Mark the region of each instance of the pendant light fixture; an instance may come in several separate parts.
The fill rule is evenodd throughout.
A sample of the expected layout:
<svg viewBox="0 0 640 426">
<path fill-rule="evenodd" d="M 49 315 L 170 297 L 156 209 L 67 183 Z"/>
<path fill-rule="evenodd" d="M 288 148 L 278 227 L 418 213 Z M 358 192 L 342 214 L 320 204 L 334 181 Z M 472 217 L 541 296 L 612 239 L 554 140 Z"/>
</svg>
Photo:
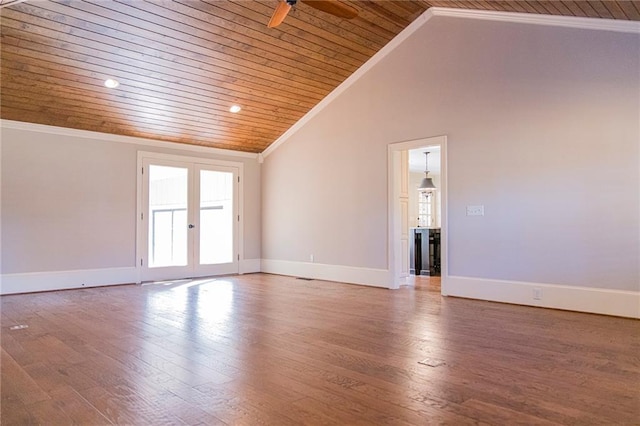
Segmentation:
<svg viewBox="0 0 640 426">
<path fill-rule="evenodd" d="M 425 152 L 425 177 L 418 188 L 419 191 L 431 191 L 436 189 L 436 188 L 432 180 L 433 179 L 428 176 L 429 173 L 428 168 L 428 157 L 429 151 Z"/>
</svg>

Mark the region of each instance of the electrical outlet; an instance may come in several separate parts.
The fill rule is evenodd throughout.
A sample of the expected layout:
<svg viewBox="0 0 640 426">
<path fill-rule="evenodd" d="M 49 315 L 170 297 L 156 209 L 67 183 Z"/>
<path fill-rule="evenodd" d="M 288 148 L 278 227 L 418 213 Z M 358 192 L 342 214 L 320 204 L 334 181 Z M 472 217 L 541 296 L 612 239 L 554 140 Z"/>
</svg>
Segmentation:
<svg viewBox="0 0 640 426">
<path fill-rule="evenodd" d="M 484 216 L 484 206 L 482 205 L 468 205 L 466 208 L 466 216 Z"/>
<path fill-rule="evenodd" d="M 310 262 L 313 263 L 314 263 L 314 256 L 312 253 L 310 256 Z"/>
<path fill-rule="evenodd" d="M 533 291 L 533 299 L 536 300 L 541 300 L 542 298 L 542 289 L 540 288 L 534 288 Z"/>
</svg>

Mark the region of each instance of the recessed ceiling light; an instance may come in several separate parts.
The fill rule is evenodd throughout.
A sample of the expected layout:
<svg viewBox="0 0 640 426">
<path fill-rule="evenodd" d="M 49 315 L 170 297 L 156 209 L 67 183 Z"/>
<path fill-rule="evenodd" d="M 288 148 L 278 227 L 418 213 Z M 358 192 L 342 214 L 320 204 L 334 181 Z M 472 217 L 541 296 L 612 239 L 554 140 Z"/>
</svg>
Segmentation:
<svg viewBox="0 0 640 426">
<path fill-rule="evenodd" d="M 115 88 L 119 86 L 119 82 L 117 80 L 109 78 L 110 79 L 105 80 L 104 85 L 108 88 Z"/>
<path fill-rule="evenodd" d="M 238 105 L 232 105 L 229 110 L 232 113 L 236 113 L 240 111 L 241 111 L 241 107 Z"/>
</svg>

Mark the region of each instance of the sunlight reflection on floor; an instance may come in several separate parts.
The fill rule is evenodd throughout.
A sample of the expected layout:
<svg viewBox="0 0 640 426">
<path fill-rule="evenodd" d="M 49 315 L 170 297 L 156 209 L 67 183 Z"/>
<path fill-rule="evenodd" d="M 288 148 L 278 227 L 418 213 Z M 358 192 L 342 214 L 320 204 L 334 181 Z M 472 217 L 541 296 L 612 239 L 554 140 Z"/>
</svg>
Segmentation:
<svg viewBox="0 0 640 426">
<path fill-rule="evenodd" d="M 233 312 L 234 286 L 233 281 L 217 278 L 204 278 L 200 279 L 185 279 L 155 282 L 142 284 L 150 288 L 146 314 L 159 322 L 163 322 L 169 326 L 189 331 L 193 335 L 198 335 L 214 340 L 227 328 L 231 326 L 230 318 Z"/>
</svg>

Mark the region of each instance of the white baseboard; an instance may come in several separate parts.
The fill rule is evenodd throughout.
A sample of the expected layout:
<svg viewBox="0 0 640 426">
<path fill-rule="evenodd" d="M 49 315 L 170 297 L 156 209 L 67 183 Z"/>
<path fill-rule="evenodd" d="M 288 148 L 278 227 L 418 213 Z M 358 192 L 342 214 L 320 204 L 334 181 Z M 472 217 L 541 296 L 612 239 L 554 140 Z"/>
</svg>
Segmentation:
<svg viewBox="0 0 640 426">
<path fill-rule="evenodd" d="M 239 274 L 254 273 L 261 272 L 261 259 L 241 259 L 239 266 Z"/>
<path fill-rule="evenodd" d="M 82 270 L 62 271 L 28 273 L 6 274 L 1 275 L 0 288 L 0 295 L 58 290 L 134 283 L 137 281 L 137 272 L 135 267 L 122 267 L 118 268 L 113 268 Z"/>
<path fill-rule="evenodd" d="M 390 287 L 392 281 L 388 270 L 356 267 L 315 263 L 287 261 L 267 259 L 262 259 L 261 266 L 261 272 L 283 275 L 303 277 L 331 281 L 340 282 L 386 288 Z"/>
<path fill-rule="evenodd" d="M 456 276 L 448 276 L 442 280 L 442 295 L 517 304 L 583 312 L 633 318 L 640 318 L 640 292 L 604 289 L 600 288 L 577 287 L 561 285 L 488 279 Z M 534 299 L 534 292 L 539 289 L 540 300 Z"/>
<path fill-rule="evenodd" d="M 454 276 L 446 276 L 442 281 L 442 295 L 550 308 L 634 318 L 640 319 L 640 292 L 525 282 Z M 8 274 L 1 275 L 0 288 L 0 295 L 123 284 L 136 282 L 137 272 L 135 267 L 64 271 Z M 388 288 L 392 281 L 388 270 L 302 262 L 265 259 L 245 259 L 240 263 L 240 273 L 248 273 L 261 272 Z M 534 299 L 534 289 L 539 289 L 541 296 L 539 300 Z"/>
</svg>

